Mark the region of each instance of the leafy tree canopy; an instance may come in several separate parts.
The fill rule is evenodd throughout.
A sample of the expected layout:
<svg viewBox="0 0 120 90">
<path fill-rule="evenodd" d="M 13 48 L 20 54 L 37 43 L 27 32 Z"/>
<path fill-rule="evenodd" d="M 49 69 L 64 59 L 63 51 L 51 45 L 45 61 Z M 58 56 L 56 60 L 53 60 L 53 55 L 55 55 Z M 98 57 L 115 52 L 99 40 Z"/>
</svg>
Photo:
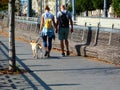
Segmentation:
<svg viewBox="0 0 120 90">
<path fill-rule="evenodd" d="M 5 10 L 9 9 L 8 8 L 8 0 L 0 0 L 0 11 Z"/>
<path fill-rule="evenodd" d="M 89 11 L 95 10 L 98 9 L 103 9 L 104 7 L 104 0 L 76 0 L 76 13 L 79 14 L 80 12 Z M 107 10 L 109 8 L 112 2 L 112 0 L 106 0 L 107 2 Z M 72 4 L 68 5 L 68 9 L 72 11 L 72 6 L 70 5 Z M 114 1 L 115 0 L 113 0 L 113 1 Z M 120 1 L 120 0 L 119 0 L 119 1 Z"/>
<path fill-rule="evenodd" d="M 114 11 L 115 14 L 120 17 L 120 0 L 114 0 L 112 1 L 113 3 L 112 4 Z"/>
</svg>

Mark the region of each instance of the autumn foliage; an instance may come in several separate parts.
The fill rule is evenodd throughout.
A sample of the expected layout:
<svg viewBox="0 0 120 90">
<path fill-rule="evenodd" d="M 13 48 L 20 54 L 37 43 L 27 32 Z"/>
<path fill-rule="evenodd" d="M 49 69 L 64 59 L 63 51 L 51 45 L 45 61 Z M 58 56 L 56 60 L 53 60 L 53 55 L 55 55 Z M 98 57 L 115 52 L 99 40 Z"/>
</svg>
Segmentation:
<svg viewBox="0 0 120 90">
<path fill-rule="evenodd" d="M 10 0 L 0 0 L 0 4 L 8 4 L 8 1 Z"/>
<path fill-rule="evenodd" d="M 0 11 L 8 9 L 8 1 L 10 0 L 0 0 Z"/>
</svg>

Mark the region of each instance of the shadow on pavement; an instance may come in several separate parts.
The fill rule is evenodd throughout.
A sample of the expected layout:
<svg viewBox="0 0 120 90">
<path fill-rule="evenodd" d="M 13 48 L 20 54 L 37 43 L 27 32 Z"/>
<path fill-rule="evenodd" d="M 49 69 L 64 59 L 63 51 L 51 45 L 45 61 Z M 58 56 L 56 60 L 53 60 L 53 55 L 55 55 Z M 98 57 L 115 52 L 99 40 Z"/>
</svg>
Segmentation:
<svg viewBox="0 0 120 90">
<path fill-rule="evenodd" d="M 28 66 L 26 65 L 16 56 L 16 61 L 20 64 L 21 64 L 22 67 L 29 72 L 29 73 L 40 85 L 41 86 L 46 90 L 52 90 L 42 79 L 33 72 L 32 72 Z M 25 80 L 25 82 L 26 80 L 28 84 L 35 90 L 39 90 L 34 83 L 33 81 L 32 83 L 32 79 L 31 81 L 28 76 L 26 74 L 22 74 L 22 76 Z M 5 55 L 6 59 L 7 60 L 9 59 L 9 57 L 7 53 L 6 52 L 7 51 L 8 53 L 8 49 L 9 50 L 5 44 L 0 41 L 0 43 L 3 47 L 6 51 L 5 51 L 4 50 L 0 48 L 0 51 Z M 17 89 L 16 85 L 15 84 L 12 84 L 8 85 L 8 87 L 12 87 L 13 89 Z M 4 87 L 6 88 L 7 87 L 5 83 L 7 82 L 3 82 L 2 86 L 1 84 L 0 86 L 1 88 Z M 8 78 L 10 77 L 8 76 L 4 77 L 7 79 Z M 12 81 L 13 80 L 9 79 L 8 83 L 9 81 L 12 82 Z M 6 80 L 4 78 L 0 78 L 2 79 Z M 3 61 L 2 59 L 1 62 Z M 5 61 L 7 62 L 9 61 L 7 61 Z M 1 83 L 1 82 L 0 81 L 0 83 Z"/>
</svg>

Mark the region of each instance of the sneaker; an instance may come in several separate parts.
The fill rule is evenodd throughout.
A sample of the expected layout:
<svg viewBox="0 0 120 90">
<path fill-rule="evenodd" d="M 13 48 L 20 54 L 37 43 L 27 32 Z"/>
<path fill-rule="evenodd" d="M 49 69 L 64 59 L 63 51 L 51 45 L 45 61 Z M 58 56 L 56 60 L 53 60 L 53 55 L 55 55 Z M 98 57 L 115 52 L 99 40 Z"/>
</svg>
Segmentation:
<svg viewBox="0 0 120 90">
<path fill-rule="evenodd" d="M 69 56 L 70 54 L 69 50 L 68 52 L 67 50 L 66 55 Z"/>
<path fill-rule="evenodd" d="M 47 50 L 44 55 L 44 56 L 49 58 L 50 56 L 49 52 Z"/>
<path fill-rule="evenodd" d="M 48 54 L 47 56 L 49 59 L 50 55 L 50 54 Z"/>
<path fill-rule="evenodd" d="M 62 53 L 63 58 L 65 55 L 65 53 Z"/>
</svg>

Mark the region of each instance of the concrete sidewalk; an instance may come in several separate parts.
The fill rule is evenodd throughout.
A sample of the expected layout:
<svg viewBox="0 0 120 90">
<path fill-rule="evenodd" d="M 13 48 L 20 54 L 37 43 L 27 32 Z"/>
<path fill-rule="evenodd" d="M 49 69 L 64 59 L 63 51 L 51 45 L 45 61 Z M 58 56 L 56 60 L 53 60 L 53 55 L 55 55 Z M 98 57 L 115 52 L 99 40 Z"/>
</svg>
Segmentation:
<svg viewBox="0 0 120 90">
<path fill-rule="evenodd" d="M 62 57 L 60 52 L 53 50 L 52 50 L 50 58 L 38 59 L 34 59 L 32 55 L 31 47 L 29 43 L 18 41 L 16 41 L 16 52 L 17 58 L 16 56 L 17 63 L 20 67 L 19 68 L 28 70 L 30 72 L 22 74 L 15 75 L 3 74 L 5 75 L 0 75 L 0 90 L 46 90 L 119 90 L 120 88 L 120 67 L 104 63 L 91 60 L 90 60 L 87 58 L 76 56 Z M 2 69 L 8 67 L 8 38 L 1 35 L 0 36 L 0 69 Z"/>
</svg>

